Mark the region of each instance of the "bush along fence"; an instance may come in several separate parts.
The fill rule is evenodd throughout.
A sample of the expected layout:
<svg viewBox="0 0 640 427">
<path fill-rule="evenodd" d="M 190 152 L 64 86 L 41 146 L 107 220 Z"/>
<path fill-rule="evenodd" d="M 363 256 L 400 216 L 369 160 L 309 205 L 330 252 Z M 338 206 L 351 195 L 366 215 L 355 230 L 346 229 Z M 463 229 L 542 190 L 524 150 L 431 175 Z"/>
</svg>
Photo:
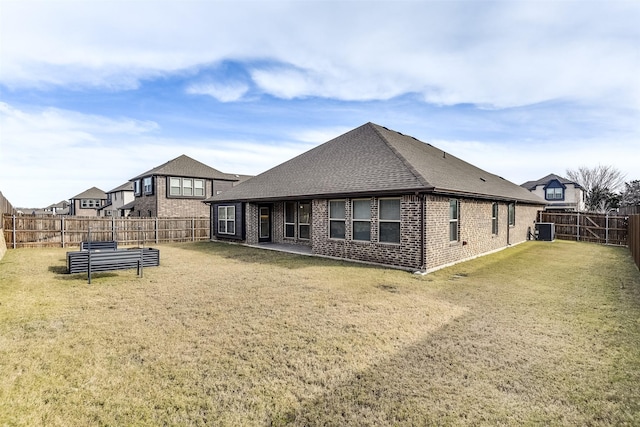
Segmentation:
<svg viewBox="0 0 640 427">
<path fill-rule="evenodd" d="M 555 237 L 564 240 L 572 240 L 615 245 L 626 246 L 628 235 L 628 223 L 629 217 L 620 215 L 598 214 L 574 212 L 570 213 L 557 213 L 540 211 L 538 215 L 538 222 L 555 224 Z"/>
<path fill-rule="evenodd" d="M 82 241 L 86 241 L 90 231 L 92 240 L 104 241 L 109 240 L 117 241 L 119 245 L 136 245 L 148 243 L 161 243 L 174 242 L 201 241 L 210 239 L 210 221 L 208 217 L 190 218 L 114 218 L 76 217 L 54 216 L 47 217 L 32 216 L 3 215 L 4 235 L 7 248 L 46 247 L 69 247 L 80 246 Z"/>
</svg>

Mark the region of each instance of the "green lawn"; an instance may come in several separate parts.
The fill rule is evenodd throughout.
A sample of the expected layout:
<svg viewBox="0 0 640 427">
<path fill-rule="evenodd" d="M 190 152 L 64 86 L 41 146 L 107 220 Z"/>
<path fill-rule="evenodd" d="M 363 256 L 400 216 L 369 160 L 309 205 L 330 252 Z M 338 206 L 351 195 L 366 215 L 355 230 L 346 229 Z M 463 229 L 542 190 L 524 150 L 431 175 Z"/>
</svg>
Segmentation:
<svg viewBox="0 0 640 427">
<path fill-rule="evenodd" d="M 558 241 L 528 243 L 424 276 L 400 271 L 214 243 L 160 245 L 161 267 L 145 269 L 143 278 L 137 278 L 135 270 L 96 274 L 89 286 L 85 275 L 65 275 L 65 249 L 10 249 L 0 262 L 0 425 L 38 426 L 141 425 L 232 425 L 640 425 L 640 275 L 626 248 Z"/>
</svg>

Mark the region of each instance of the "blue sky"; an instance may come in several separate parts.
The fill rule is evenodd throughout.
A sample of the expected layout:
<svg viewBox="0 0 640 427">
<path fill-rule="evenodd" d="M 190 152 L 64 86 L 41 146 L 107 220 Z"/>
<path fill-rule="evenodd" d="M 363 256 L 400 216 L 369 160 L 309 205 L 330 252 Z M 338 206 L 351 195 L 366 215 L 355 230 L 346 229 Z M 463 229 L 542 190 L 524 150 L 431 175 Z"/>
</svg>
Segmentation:
<svg viewBox="0 0 640 427">
<path fill-rule="evenodd" d="M 420 139 L 517 184 L 583 166 L 612 165 L 625 173 L 628 181 L 640 177 L 640 1 L 519 1 L 501 2 L 479 1 L 175 1 L 60 1 L 0 0 L 0 190 L 17 207 L 42 207 L 67 199 L 93 186 L 109 191 L 144 171 L 184 154 L 227 173 L 257 174 L 369 121 Z"/>
</svg>

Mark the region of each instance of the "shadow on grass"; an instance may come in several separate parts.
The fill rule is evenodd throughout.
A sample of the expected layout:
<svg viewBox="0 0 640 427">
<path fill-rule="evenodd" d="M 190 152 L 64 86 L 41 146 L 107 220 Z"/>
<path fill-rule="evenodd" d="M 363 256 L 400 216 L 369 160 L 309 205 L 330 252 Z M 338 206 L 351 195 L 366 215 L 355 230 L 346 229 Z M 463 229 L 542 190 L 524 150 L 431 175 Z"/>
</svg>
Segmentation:
<svg viewBox="0 0 640 427">
<path fill-rule="evenodd" d="M 295 269 L 304 268 L 312 266 L 324 266 L 328 267 L 347 266 L 355 268 L 385 268 L 385 267 L 326 258 L 317 256 L 298 254 L 274 250 L 264 249 L 235 244 L 220 242 L 197 242 L 193 243 L 178 244 L 180 248 L 199 252 L 233 260 L 239 262 L 251 264 L 260 264 L 276 266 L 289 269 Z"/>
</svg>

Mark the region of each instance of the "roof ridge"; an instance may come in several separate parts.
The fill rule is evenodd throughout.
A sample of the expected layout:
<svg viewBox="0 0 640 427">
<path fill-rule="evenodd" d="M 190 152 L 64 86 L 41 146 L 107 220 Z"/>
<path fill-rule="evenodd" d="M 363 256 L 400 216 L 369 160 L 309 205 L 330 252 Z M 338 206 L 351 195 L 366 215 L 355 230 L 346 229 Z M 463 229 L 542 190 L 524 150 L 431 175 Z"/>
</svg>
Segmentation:
<svg viewBox="0 0 640 427">
<path fill-rule="evenodd" d="M 378 128 L 379 125 L 374 125 L 376 124 L 370 122 L 373 128 L 376 133 L 390 149 L 409 171 L 423 186 L 428 187 L 432 185 L 415 169 L 412 163 L 407 160 L 396 148 L 389 140 L 382 135 Z M 394 132 L 399 135 L 403 137 L 409 137 L 399 132 L 397 132 L 389 129 L 383 126 L 380 126 L 390 132 Z M 421 143 L 422 142 L 413 137 L 410 137 Z"/>
</svg>

